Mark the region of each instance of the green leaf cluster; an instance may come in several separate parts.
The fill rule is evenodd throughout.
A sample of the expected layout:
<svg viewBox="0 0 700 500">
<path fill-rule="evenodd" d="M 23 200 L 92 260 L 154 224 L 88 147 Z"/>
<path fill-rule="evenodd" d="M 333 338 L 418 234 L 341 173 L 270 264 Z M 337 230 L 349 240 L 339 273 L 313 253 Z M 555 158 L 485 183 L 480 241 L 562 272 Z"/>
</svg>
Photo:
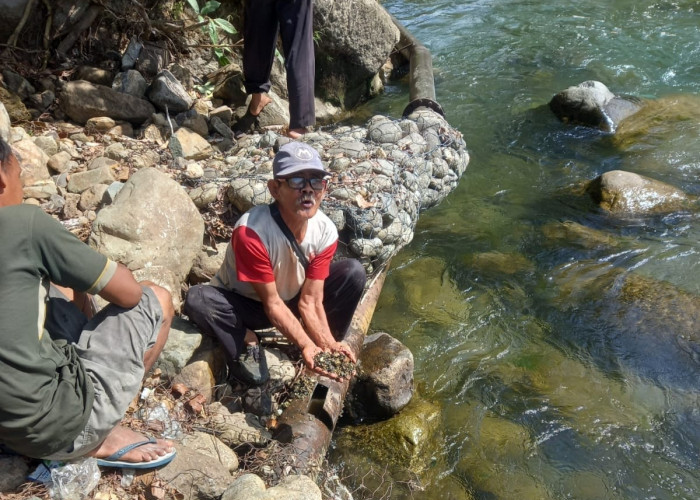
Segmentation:
<svg viewBox="0 0 700 500">
<path fill-rule="evenodd" d="M 201 8 L 197 0 L 187 0 L 188 5 L 196 12 L 199 23 L 205 23 L 202 28 L 208 35 L 212 43 L 215 56 L 216 56 L 220 66 L 224 66 L 230 63 L 227 55 L 232 53 L 230 46 L 225 45 L 221 43 L 220 31 L 233 35 L 237 33 L 237 29 L 226 19 L 209 16 L 218 9 L 221 3 L 215 0 L 207 0 Z"/>
</svg>

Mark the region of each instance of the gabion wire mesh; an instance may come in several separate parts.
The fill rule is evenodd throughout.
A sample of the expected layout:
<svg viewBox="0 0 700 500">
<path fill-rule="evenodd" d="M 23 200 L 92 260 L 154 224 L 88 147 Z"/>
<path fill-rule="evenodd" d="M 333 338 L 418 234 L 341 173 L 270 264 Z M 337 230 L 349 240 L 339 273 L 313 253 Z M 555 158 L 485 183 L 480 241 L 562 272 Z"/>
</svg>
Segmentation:
<svg viewBox="0 0 700 500">
<path fill-rule="evenodd" d="M 422 108 L 405 118 L 393 120 L 383 116 L 375 116 L 364 126 L 340 126 L 328 127 L 305 135 L 302 140 L 317 149 L 326 168 L 333 174 L 321 209 L 336 225 L 340 234 L 339 249 L 336 258 L 357 258 L 362 262 L 370 276 L 380 270 L 397 252 L 411 241 L 420 211 L 438 204 L 456 187 L 469 162 L 469 156 L 461 133 L 454 129 L 438 113 Z M 209 167 L 199 184 L 214 183 L 219 189 L 217 217 L 205 217 L 209 232 L 221 239 L 231 235 L 222 225 L 230 227 L 237 217 L 253 206 L 274 201 L 267 188 L 267 182 L 272 176 L 272 160 L 277 149 L 289 139 L 269 131 L 263 134 L 245 136 L 226 153 L 216 168 Z"/>
</svg>

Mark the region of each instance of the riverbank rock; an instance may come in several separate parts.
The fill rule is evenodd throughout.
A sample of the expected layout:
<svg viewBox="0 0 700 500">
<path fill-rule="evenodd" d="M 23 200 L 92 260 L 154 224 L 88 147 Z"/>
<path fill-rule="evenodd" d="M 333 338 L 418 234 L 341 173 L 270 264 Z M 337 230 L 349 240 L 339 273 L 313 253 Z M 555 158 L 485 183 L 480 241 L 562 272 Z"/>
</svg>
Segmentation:
<svg viewBox="0 0 700 500">
<path fill-rule="evenodd" d="M 132 271 L 160 265 L 174 274 L 179 284 L 188 275 L 195 257 L 200 248 L 204 232 L 204 223 L 194 204 L 177 182 L 154 168 L 145 168 L 134 173 L 120 191 L 113 204 L 101 210 L 97 215 L 90 238 L 91 245 L 112 259 L 126 264 Z M 179 296 L 179 289 L 170 290 L 174 296 Z"/>
<path fill-rule="evenodd" d="M 603 83 L 596 81 L 587 81 L 575 86 L 570 87 L 554 96 L 549 102 L 549 106 L 553 113 L 563 122 L 583 125 L 600 129 L 607 132 L 614 132 L 621 121 L 635 113 L 642 107 L 642 102 L 638 98 L 616 96 Z"/>
<path fill-rule="evenodd" d="M 321 500 L 322 496 L 321 491 L 311 478 L 304 475 L 294 475 L 283 478 L 276 486 L 266 489 L 264 481 L 254 474 L 244 474 L 236 479 L 222 495 L 220 500 Z"/>
<path fill-rule="evenodd" d="M 186 445 L 177 447 L 177 455 L 168 465 L 158 470 L 158 477 L 178 492 L 184 500 L 218 500 L 234 480 L 229 470 L 230 464 L 223 464 L 220 457 L 206 448 L 202 453 L 202 444 L 193 444 L 189 440 L 190 446 Z"/>
<path fill-rule="evenodd" d="M 413 356 L 409 349 L 400 342 L 384 332 L 369 335 L 364 339 L 363 347 L 358 360 L 356 377 L 352 381 L 345 407 L 350 417 L 356 420 L 366 420 L 373 421 L 387 418 L 399 412 L 410 402 L 414 392 L 413 369 Z"/>
<path fill-rule="evenodd" d="M 107 117 L 117 120 L 127 121 L 139 126 L 150 118 L 155 111 L 154 106 L 147 101 L 128 94 L 116 91 L 109 87 L 93 84 L 83 80 L 67 82 L 60 94 L 60 102 L 61 108 L 66 115 L 79 124 L 85 124 L 90 118 L 101 117 Z"/>
<path fill-rule="evenodd" d="M 639 215 L 671 212 L 689 208 L 693 200 L 689 195 L 671 185 L 626 171 L 615 170 L 604 173 L 589 184 L 587 190 L 596 203 L 604 210 L 616 214 Z"/>
</svg>

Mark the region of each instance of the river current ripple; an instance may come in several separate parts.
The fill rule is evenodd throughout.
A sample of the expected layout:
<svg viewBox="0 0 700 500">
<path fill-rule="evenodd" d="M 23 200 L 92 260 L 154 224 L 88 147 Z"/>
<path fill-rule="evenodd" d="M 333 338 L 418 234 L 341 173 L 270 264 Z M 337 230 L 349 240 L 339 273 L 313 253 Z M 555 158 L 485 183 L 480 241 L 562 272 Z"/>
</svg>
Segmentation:
<svg viewBox="0 0 700 500">
<path fill-rule="evenodd" d="M 463 133 L 472 159 L 459 187 L 439 206 L 422 213 L 413 242 L 395 258 L 370 329 L 386 331 L 406 344 L 415 356 L 418 397 L 438 409 L 437 430 L 421 453 L 426 456 L 416 481 L 423 487 L 410 493 L 399 464 L 388 467 L 395 486 L 387 498 L 590 499 L 700 499 L 700 351 L 698 347 L 700 279 L 700 218 L 697 210 L 652 217 L 614 218 L 599 211 L 581 192 L 580 185 L 609 170 L 624 169 L 669 183 L 700 196 L 700 103 L 700 5 L 697 1 L 603 0 L 477 0 L 457 2 L 442 0 L 387 0 L 383 3 L 433 54 L 437 100 L 447 112 L 448 122 Z M 680 95 L 691 103 L 687 109 L 622 144 L 599 132 L 559 123 L 546 106 L 554 93 L 586 80 L 600 80 L 614 92 L 655 100 Z M 406 82 L 388 85 L 385 94 L 367 105 L 367 112 L 399 117 L 408 99 Z M 353 452 L 371 468 L 372 444 L 355 443 Z M 349 450 L 336 450 L 337 466 L 348 462 Z"/>
</svg>

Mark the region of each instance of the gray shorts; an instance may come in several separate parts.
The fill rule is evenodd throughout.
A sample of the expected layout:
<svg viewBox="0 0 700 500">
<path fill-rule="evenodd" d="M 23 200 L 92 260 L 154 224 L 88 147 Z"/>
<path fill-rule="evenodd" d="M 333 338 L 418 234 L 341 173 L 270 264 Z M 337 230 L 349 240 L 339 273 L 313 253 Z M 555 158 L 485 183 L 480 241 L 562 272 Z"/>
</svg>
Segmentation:
<svg viewBox="0 0 700 500">
<path fill-rule="evenodd" d="M 75 343 L 77 353 L 94 387 L 94 400 L 92 410 L 85 428 L 76 438 L 70 448 L 43 458 L 58 460 L 68 460 L 84 455 L 96 448 L 121 421 L 129 405 L 139 390 L 144 376 L 144 353 L 155 344 L 162 322 L 163 313 L 157 298 L 151 288 L 143 287 L 144 292 L 138 305 L 130 310 L 112 304 L 107 306 L 89 321 L 56 290 L 52 288 L 46 326 L 52 338 L 64 338 Z"/>
</svg>

